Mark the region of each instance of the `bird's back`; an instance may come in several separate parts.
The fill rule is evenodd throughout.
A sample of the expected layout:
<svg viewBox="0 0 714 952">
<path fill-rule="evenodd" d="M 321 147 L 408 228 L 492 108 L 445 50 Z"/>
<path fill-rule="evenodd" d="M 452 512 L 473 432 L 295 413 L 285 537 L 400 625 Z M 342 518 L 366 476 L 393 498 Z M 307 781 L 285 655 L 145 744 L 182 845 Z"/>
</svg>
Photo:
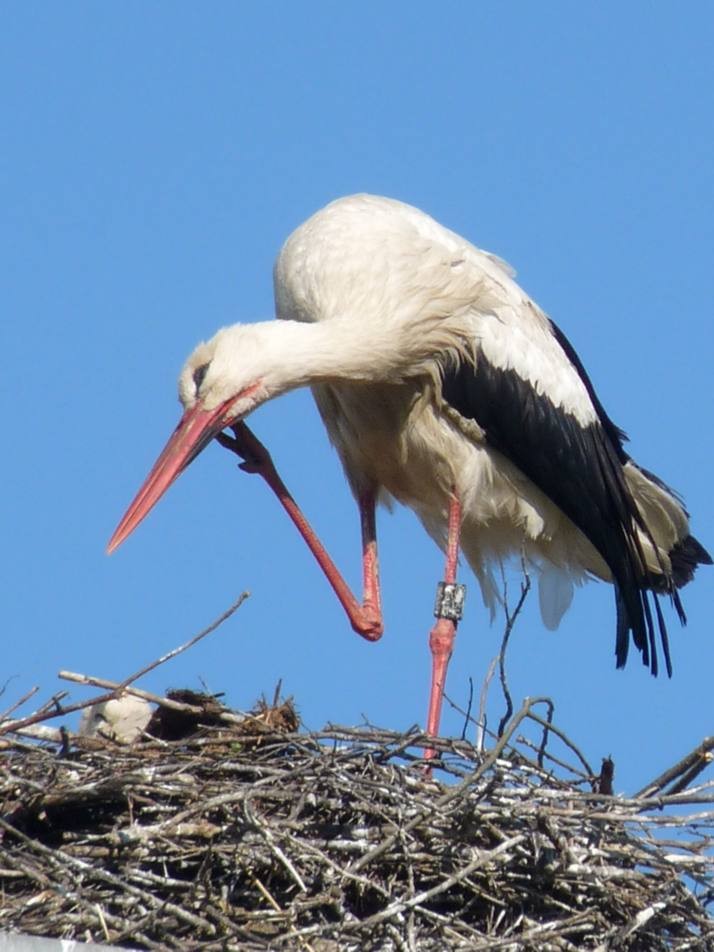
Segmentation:
<svg viewBox="0 0 714 952">
<path fill-rule="evenodd" d="M 277 318 L 307 321 L 322 320 L 348 313 L 357 321 L 377 317 L 382 322 L 400 319 L 407 305 L 421 299 L 426 303 L 447 295 L 470 295 L 484 278 L 501 285 L 504 296 L 517 287 L 511 280 L 513 272 L 501 259 L 480 250 L 418 209 L 395 200 L 366 194 L 359 194 L 334 201 L 313 215 L 289 236 L 278 255 L 274 271 Z"/>
</svg>

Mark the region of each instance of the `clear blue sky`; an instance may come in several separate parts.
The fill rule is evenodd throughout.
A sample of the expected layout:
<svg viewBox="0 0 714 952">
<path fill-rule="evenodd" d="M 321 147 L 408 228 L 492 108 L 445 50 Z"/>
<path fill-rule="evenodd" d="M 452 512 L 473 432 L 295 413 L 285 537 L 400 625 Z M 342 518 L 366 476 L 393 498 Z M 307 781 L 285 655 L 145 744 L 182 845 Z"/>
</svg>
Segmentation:
<svg viewBox="0 0 714 952">
<path fill-rule="evenodd" d="M 271 263 L 284 237 L 309 214 L 336 196 L 364 190 L 408 200 L 515 266 L 522 284 L 560 325 L 578 349 L 611 416 L 631 434 L 633 455 L 685 495 L 698 537 L 714 549 L 712 414 L 712 318 L 714 308 L 714 7 L 708 4 L 362 3 L 29 3 L 4 5 L 0 35 L 0 215 L 4 446 L 2 508 L 3 647 L 1 681 L 11 678 L 3 703 L 37 683 L 47 697 L 61 667 L 119 679 L 206 625 L 246 587 L 253 597 L 223 630 L 143 683 L 150 690 L 205 684 L 242 708 L 282 678 L 309 727 L 369 720 L 398 730 L 424 720 L 429 666 L 426 638 L 442 558 L 408 511 L 380 515 L 380 535 L 387 632 L 379 645 L 355 637 L 298 537 L 262 484 L 239 471 L 218 446 L 207 449 L 124 547 L 110 559 L 102 553 L 108 537 L 179 417 L 174 381 L 193 345 L 224 324 L 272 315 Z M 670 614 L 675 678 L 653 680 L 634 657 L 625 673 L 614 671 L 614 606 L 611 588 L 601 583 L 582 588 L 558 633 L 544 632 L 533 603 L 513 636 L 508 669 L 514 698 L 547 693 L 556 703 L 556 718 L 594 762 L 611 753 L 617 763 L 617 789 L 632 790 L 712 731 L 712 569 L 682 593 L 691 623 L 683 632 Z M 307 393 L 295 393 L 261 409 L 251 420 L 350 581 L 360 584 L 357 512 Z M 452 698 L 465 703 L 470 675 L 478 686 L 499 643 L 501 625 L 490 628 L 473 580 L 447 688 Z M 446 711 L 444 732 L 460 733 L 462 719 Z M 491 717 L 496 722 L 502 709 L 494 687 Z"/>
</svg>

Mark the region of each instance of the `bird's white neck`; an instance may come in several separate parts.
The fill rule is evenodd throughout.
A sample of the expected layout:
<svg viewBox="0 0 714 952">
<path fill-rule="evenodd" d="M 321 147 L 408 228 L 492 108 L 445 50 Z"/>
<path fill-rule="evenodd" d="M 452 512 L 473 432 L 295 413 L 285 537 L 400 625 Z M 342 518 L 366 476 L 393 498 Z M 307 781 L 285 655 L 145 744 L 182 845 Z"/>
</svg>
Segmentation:
<svg viewBox="0 0 714 952">
<path fill-rule="evenodd" d="M 225 397 L 231 389 L 239 390 L 247 384 L 260 381 L 261 386 L 261 402 L 293 389 L 314 383 L 343 381 L 372 382 L 402 379 L 404 367 L 413 366 L 408 349 L 399 349 L 393 335 L 386 331 L 375 334 L 371 327 L 368 333 L 360 333 L 360 327 L 353 320 L 337 317 L 325 321 L 310 323 L 287 320 L 276 320 L 225 328 L 205 347 L 213 352 L 211 362 L 216 378 L 229 389 L 215 395 L 214 403 Z M 189 369 L 204 359 L 200 348 L 189 361 Z"/>
<path fill-rule="evenodd" d="M 450 350 L 464 350 L 463 333 L 456 318 L 451 317 L 433 321 L 412 319 L 413 333 L 404 333 L 401 324 L 393 319 L 361 321 L 351 316 L 338 316 L 312 323 L 283 319 L 224 328 L 209 342 L 198 347 L 185 366 L 179 382 L 180 395 L 185 406 L 190 406 L 196 398 L 196 373 L 202 370 L 201 399 L 208 410 L 249 389 L 252 395 L 251 407 L 302 386 L 328 382 L 379 383 L 396 383 L 418 376 L 437 372 L 434 355 Z"/>
<path fill-rule="evenodd" d="M 295 386 L 338 380 L 371 381 L 386 379 L 397 370 L 402 362 L 388 335 L 384 334 L 376 341 L 371 333 L 362 333 L 353 320 L 337 317 L 326 321 L 308 323 L 285 320 L 270 322 L 265 325 L 266 334 L 274 341 L 282 357 L 282 364 Z"/>
<path fill-rule="evenodd" d="M 457 326 L 449 327 L 449 322 L 444 320 L 430 326 L 426 322 L 422 332 L 406 335 L 400 333 L 400 325 L 391 321 L 371 322 L 362 326 L 352 317 L 337 317 L 313 323 L 279 320 L 256 325 L 270 354 L 271 364 L 282 378 L 280 391 L 320 382 L 352 381 L 357 382 L 396 382 L 431 370 L 434 354 L 449 349 L 462 350 L 461 338 Z"/>
</svg>

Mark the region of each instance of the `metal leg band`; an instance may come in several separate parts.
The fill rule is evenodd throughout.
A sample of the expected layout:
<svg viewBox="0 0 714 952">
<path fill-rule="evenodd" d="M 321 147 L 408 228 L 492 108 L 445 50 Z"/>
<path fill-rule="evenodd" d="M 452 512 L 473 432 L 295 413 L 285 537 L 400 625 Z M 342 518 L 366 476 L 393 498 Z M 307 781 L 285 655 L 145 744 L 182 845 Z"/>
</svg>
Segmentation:
<svg viewBox="0 0 714 952">
<path fill-rule="evenodd" d="M 466 585 L 455 583 L 438 582 L 434 612 L 435 618 L 442 618 L 456 622 L 461 620 L 463 613 L 463 608 L 466 591 Z"/>
</svg>

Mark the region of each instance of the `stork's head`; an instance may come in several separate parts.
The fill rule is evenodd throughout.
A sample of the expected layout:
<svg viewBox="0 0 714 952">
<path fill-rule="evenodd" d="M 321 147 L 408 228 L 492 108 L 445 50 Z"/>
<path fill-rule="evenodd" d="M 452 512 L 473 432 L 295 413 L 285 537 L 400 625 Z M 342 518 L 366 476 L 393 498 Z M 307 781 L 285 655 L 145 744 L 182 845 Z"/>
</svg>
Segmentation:
<svg viewBox="0 0 714 952">
<path fill-rule="evenodd" d="M 179 377 L 179 397 L 184 409 L 182 418 L 110 540 L 108 553 L 118 547 L 145 517 L 179 475 L 219 432 L 248 415 L 254 408 L 286 387 L 279 373 L 281 365 L 270 345 L 278 338 L 273 329 L 277 324 L 237 325 L 220 330 L 209 342 L 200 344 L 187 361 Z"/>
<path fill-rule="evenodd" d="M 219 330 L 210 341 L 199 344 L 184 365 L 178 380 L 178 395 L 186 413 L 198 406 L 210 413 L 223 406 L 224 411 L 218 415 L 224 421 L 223 426 L 242 418 L 273 394 L 276 388 L 276 356 L 272 345 L 274 322 L 263 324 L 236 325 Z"/>
</svg>

